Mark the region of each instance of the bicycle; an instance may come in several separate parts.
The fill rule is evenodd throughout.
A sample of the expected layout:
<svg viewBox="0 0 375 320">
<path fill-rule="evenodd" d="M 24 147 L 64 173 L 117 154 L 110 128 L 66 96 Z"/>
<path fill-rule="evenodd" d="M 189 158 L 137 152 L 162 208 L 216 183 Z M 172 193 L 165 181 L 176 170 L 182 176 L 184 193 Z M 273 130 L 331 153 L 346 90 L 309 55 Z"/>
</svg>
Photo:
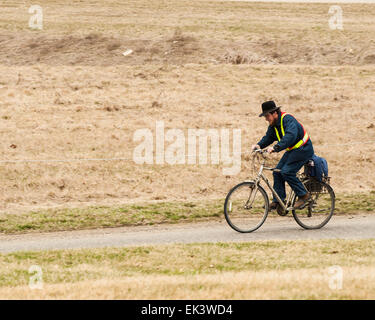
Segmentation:
<svg viewBox="0 0 375 320">
<path fill-rule="evenodd" d="M 335 194 L 331 186 L 329 185 L 330 177 L 324 177 L 321 182 L 306 174 L 308 164 L 303 165 L 305 169 L 303 173 L 297 173 L 297 176 L 311 195 L 311 199 L 298 210 L 294 209 L 294 205 L 296 201 L 297 197 L 293 190 L 290 191 L 284 203 L 270 184 L 269 180 L 264 176 L 263 171 L 268 170 L 274 172 L 282 172 L 279 169 L 266 166 L 267 157 L 264 150 L 257 150 L 252 153 L 252 158 L 253 164 L 260 159 L 260 168 L 255 180 L 246 180 L 233 187 L 227 194 L 224 205 L 224 213 L 227 223 L 235 230 L 242 233 L 249 233 L 254 231 L 261 227 L 265 221 L 269 213 L 269 199 L 266 191 L 259 183 L 263 181 L 278 201 L 277 215 L 284 216 L 291 212 L 296 222 L 304 229 L 317 229 L 321 228 L 328 223 L 334 213 L 335 205 Z"/>
</svg>

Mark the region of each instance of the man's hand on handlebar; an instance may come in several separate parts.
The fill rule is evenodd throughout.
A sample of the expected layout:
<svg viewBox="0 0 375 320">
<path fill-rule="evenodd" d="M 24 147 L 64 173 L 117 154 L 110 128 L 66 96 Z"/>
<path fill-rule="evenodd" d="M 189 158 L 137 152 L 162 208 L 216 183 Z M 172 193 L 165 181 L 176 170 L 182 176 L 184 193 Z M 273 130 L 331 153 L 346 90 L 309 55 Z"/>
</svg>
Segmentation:
<svg viewBox="0 0 375 320">
<path fill-rule="evenodd" d="M 271 153 L 276 152 L 274 148 L 275 147 L 269 147 L 266 149 L 264 149 L 262 150 L 259 145 L 252 145 L 251 149 L 253 153 L 254 152 L 258 152 L 263 153 L 265 152 L 270 154 Z"/>
<path fill-rule="evenodd" d="M 275 152 L 274 148 L 272 147 L 268 147 L 266 151 L 268 152 L 266 153 L 271 153 Z"/>
<path fill-rule="evenodd" d="M 252 145 L 251 150 L 253 151 L 260 150 L 261 149 L 259 145 Z"/>
</svg>

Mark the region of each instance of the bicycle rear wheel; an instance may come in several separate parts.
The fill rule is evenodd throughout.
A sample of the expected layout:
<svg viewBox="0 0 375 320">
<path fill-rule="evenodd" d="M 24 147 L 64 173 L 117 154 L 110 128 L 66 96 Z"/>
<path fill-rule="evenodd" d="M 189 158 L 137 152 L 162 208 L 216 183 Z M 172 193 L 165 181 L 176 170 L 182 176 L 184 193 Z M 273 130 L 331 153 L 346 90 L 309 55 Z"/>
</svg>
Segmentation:
<svg viewBox="0 0 375 320">
<path fill-rule="evenodd" d="M 328 223 L 332 216 L 334 212 L 335 204 L 335 195 L 333 190 L 327 183 L 311 179 L 304 182 L 306 189 L 310 192 L 312 199 L 309 203 L 304 209 L 296 210 L 292 210 L 293 217 L 300 226 L 306 229 L 317 229 L 321 228 Z M 296 197 L 295 196 L 292 202 L 293 207 L 296 201 Z"/>
<path fill-rule="evenodd" d="M 261 186 L 256 186 L 254 182 L 244 182 L 237 185 L 230 190 L 225 200 L 224 209 L 224 213 L 227 223 L 235 230 L 242 233 L 249 233 L 258 229 L 264 222 L 268 214 L 269 205 L 267 193 L 265 191 Z"/>
</svg>

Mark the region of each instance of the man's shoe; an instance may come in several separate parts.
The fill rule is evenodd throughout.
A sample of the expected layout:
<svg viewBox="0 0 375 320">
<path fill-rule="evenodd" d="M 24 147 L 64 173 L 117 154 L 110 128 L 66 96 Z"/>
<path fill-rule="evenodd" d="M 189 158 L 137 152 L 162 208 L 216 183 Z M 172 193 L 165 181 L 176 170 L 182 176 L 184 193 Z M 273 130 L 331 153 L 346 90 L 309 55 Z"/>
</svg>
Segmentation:
<svg viewBox="0 0 375 320">
<path fill-rule="evenodd" d="M 270 205 L 269 210 L 271 211 L 276 210 L 279 204 L 276 202 L 272 202 Z"/>
<path fill-rule="evenodd" d="M 295 209 L 300 209 L 304 208 L 306 204 L 311 198 L 311 197 L 310 193 L 307 193 L 307 194 L 301 197 L 299 197 L 298 201 L 295 203 L 294 208 Z"/>
</svg>

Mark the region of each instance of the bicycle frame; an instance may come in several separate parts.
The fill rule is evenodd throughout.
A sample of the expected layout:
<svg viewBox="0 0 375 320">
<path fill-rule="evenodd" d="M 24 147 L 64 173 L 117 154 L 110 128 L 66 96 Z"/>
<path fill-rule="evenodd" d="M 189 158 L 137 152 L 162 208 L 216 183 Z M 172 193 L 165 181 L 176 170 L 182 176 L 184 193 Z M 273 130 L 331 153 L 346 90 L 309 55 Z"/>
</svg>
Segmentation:
<svg viewBox="0 0 375 320">
<path fill-rule="evenodd" d="M 282 170 L 274 168 L 264 166 L 266 160 L 263 155 L 263 161 L 261 164 L 260 169 L 257 176 L 253 181 L 257 187 L 262 179 L 263 180 L 276 198 L 282 208 L 286 211 L 289 211 L 293 208 L 288 208 L 288 205 L 291 204 L 293 199 L 295 195 L 295 193 L 293 190 L 288 194 L 286 204 L 284 204 L 284 203 L 278 195 L 277 193 L 271 185 L 269 181 L 265 175 L 264 177 L 263 170 L 267 170 L 275 172 L 282 172 L 280 171 Z"/>
</svg>

